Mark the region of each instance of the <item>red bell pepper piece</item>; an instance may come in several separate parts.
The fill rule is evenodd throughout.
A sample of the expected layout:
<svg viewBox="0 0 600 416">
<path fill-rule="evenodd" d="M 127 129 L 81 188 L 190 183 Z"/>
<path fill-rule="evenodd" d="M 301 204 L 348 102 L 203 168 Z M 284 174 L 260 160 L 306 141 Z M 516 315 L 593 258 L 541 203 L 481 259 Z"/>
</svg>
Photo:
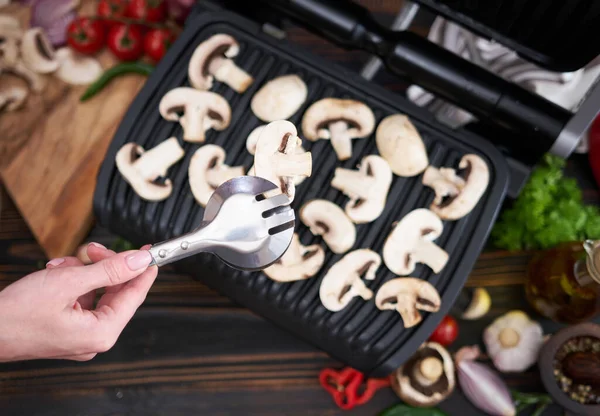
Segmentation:
<svg viewBox="0 0 600 416">
<path fill-rule="evenodd" d="M 331 394 L 337 406 L 345 411 L 353 408 L 353 407 L 367 403 L 373 396 L 377 390 L 390 385 L 389 378 L 371 378 L 365 379 L 364 374 L 350 367 L 346 367 L 339 371 L 331 368 L 326 368 L 321 371 L 319 377 L 319 381 L 322 387 Z"/>
<path fill-rule="evenodd" d="M 590 128 L 588 134 L 589 144 L 588 155 L 591 168 L 597 184 L 600 188 L 600 116 L 595 119 Z"/>
</svg>

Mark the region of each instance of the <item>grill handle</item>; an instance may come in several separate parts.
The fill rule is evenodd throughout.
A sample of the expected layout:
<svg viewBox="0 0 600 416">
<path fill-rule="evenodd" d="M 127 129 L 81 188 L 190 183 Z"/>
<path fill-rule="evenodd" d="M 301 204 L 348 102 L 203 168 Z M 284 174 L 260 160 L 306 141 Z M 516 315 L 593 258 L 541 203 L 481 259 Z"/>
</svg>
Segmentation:
<svg viewBox="0 0 600 416">
<path fill-rule="evenodd" d="M 500 145 L 513 157 L 529 165 L 535 164 L 552 146 L 573 114 L 543 98 L 499 77 L 492 73 L 466 60 L 461 58 L 420 36 L 410 32 L 393 32 L 379 25 L 372 17 L 367 9 L 353 2 L 334 0 L 270 0 L 267 4 L 342 47 L 363 50 L 380 57 L 390 71 L 404 77 L 434 94 L 472 113 L 479 121 L 502 130 L 506 134 L 495 134 L 502 137 Z"/>
</svg>

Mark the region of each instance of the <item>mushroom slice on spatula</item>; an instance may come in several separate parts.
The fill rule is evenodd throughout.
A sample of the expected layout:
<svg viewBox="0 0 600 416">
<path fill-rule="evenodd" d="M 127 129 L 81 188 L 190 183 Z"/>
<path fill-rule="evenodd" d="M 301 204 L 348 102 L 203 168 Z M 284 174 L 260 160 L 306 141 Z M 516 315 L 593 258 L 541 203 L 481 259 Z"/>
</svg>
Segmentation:
<svg viewBox="0 0 600 416">
<path fill-rule="evenodd" d="M 201 143 L 205 141 L 205 132 L 211 128 L 220 131 L 228 127 L 231 119 L 231 110 L 227 101 L 221 95 L 207 91 L 199 91 L 192 88 L 184 87 L 179 87 L 169 91 L 161 100 L 159 106 L 159 112 L 164 119 L 170 121 L 179 121 L 183 129 L 183 140 L 190 142 L 197 142 Z"/>
<path fill-rule="evenodd" d="M 312 170 L 312 157 L 310 152 L 297 153 L 297 148 L 301 146 L 301 140 L 297 135 L 297 130 L 291 122 L 284 120 L 278 120 L 270 123 L 264 127 L 257 140 L 252 176 L 258 176 L 278 185 L 281 191 L 290 198 L 290 202 L 294 199 L 295 191 L 295 180 L 296 176 L 310 177 Z"/>
<path fill-rule="evenodd" d="M 398 275 L 407 275 L 413 272 L 417 263 L 423 263 L 427 265 L 436 273 L 440 272 L 446 264 L 449 258 L 448 253 L 431 241 L 439 237 L 443 230 L 443 223 L 432 211 L 420 208 L 412 211 L 396 224 L 385 242 L 383 250 L 383 256 L 386 266 L 394 273 Z"/>
<path fill-rule="evenodd" d="M 350 249 L 354 244 L 356 240 L 356 231 L 355 226 L 340 207 L 330 201 L 319 199 L 315 199 L 304 204 L 301 208 L 299 214 L 301 220 L 310 230 L 312 234 L 316 236 L 321 235 L 328 246 L 334 253 L 339 254 L 344 253 Z"/>
<path fill-rule="evenodd" d="M 147 152 L 140 146 L 134 143 L 127 143 L 117 152 L 116 159 L 116 166 L 127 182 L 131 185 L 134 190 L 141 198 L 151 201 L 157 201 L 166 199 L 172 193 L 172 183 L 170 179 L 166 178 L 167 170 L 184 156 L 184 151 L 179 144 L 176 138 L 172 137 L 164 141 Z"/>
<path fill-rule="evenodd" d="M 320 269 L 324 263 L 325 255 L 323 248 L 317 244 L 308 246 L 303 246 L 299 239 L 298 234 L 294 234 L 292 241 L 285 254 L 275 263 L 264 270 L 265 274 L 272 279 L 279 282 L 289 282 L 307 279 L 315 275 Z"/>
<path fill-rule="evenodd" d="M 435 198 L 430 207 L 431 211 L 437 214 L 440 218 L 448 220 L 457 220 L 470 213 L 485 192 L 489 182 L 489 168 L 482 158 L 474 154 L 468 154 L 463 156 L 459 164 L 459 169 L 463 170 L 463 177 L 457 175 L 457 171 L 452 168 L 436 168 L 431 166 L 426 169 L 423 178 L 423 184 L 432 188 L 435 193 Z"/>
<path fill-rule="evenodd" d="M 437 312 L 440 308 L 441 304 L 441 299 L 436 289 L 427 281 L 411 277 L 406 278 L 399 278 L 393 279 L 383 284 L 377 293 L 375 301 L 377 307 L 382 310 L 395 310 L 401 315 L 406 329 L 414 326 L 421 322 L 422 317 L 419 311 Z"/>
<path fill-rule="evenodd" d="M 350 158 L 352 154 L 352 139 L 368 137 L 373 131 L 375 126 L 375 118 L 371 109 L 363 103 L 355 100 L 348 99 L 326 98 L 313 103 L 305 112 L 302 122 L 302 130 L 304 135 L 308 140 L 315 141 L 319 139 L 329 139 L 337 155 L 338 159 L 342 161 Z"/>
<path fill-rule="evenodd" d="M 347 254 L 330 268 L 322 280 L 319 292 L 320 298 L 322 303 L 325 308 L 333 312 L 339 311 L 346 307 L 354 297 L 360 296 L 365 300 L 371 299 L 373 295 L 372 291 L 368 289 L 362 279 L 362 274 L 366 280 L 374 280 L 377 270 L 381 263 L 381 257 L 375 252 L 368 249 L 358 249 Z"/>
<path fill-rule="evenodd" d="M 359 170 L 354 170 L 342 168 L 336 168 L 334 177 L 331 183 L 331 186 L 341 191 L 351 199 L 345 206 L 345 211 L 349 218 L 355 223 L 365 223 L 370 222 L 378 218 L 384 209 L 388 193 L 392 180 L 392 172 L 388 164 L 382 157 L 375 155 L 368 155 L 361 162 Z"/>
<path fill-rule="evenodd" d="M 224 163 L 226 155 L 224 149 L 216 145 L 208 144 L 199 148 L 192 157 L 189 165 L 188 172 L 190 187 L 196 201 L 203 207 L 207 204 L 215 189 L 223 183 L 230 179 L 244 175 L 244 166 L 229 166 Z"/>
<path fill-rule="evenodd" d="M 209 90 L 213 85 L 214 79 L 221 82 L 225 83 L 238 93 L 243 93 L 253 82 L 253 78 L 247 73 L 236 65 L 232 58 L 238 55 L 240 49 L 238 43 L 232 36 L 225 34 L 216 34 L 206 40 L 199 45 L 193 53 L 189 63 L 188 72 L 189 81 L 194 88 L 201 90 Z"/>
<path fill-rule="evenodd" d="M 391 387 L 406 404 L 417 407 L 432 407 L 443 401 L 454 391 L 456 383 L 454 364 L 450 353 L 438 343 L 427 342 L 420 346 L 412 357 L 408 360 L 391 375 Z"/>
</svg>

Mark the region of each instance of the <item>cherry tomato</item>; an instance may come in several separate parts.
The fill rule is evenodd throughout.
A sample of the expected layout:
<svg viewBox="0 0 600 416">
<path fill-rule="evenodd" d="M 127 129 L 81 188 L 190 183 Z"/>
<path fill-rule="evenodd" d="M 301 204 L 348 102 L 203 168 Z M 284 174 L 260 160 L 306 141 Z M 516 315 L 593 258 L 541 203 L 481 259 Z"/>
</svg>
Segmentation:
<svg viewBox="0 0 600 416">
<path fill-rule="evenodd" d="M 142 56 L 143 52 L 143 38 L 142 33 L 139 27 L 135 25 L 119 24 L 112 27 L 108 33 L 107 46 L 117 58 L 123 61 L 131 61 L 136 60 Z"/>
<path fill-rule="evenodd" d="M 161 60 L 172 43 L 174 38 L 173 34 L 167 29 L 152 29 L 144 36 L 144 50 L 146 55 L 154 61 L 157 62 Z"/>
<path fill-rule="evenodd" d="M 444 346 L 448 346 L 453 343 L 456 339 L 458 335 L 458 325 L 455 319 L 448 315 L 443 318 L 443 319 L 431 335 L 429 341 L 438 343 Z"/>
<path fill-rule="evenodd" d="M 147 22 L 162 22 L 166 19 L 167 13 L 167 6 L 165 0 L 130 0 L 126 10 L 126 15 L 130 18 Z"/>
<path fill-rule="evenodd" d="M 93 54 L 99 51 L 104 45 L 106 29 L 103 22 L 83 17 L 79 17 L 72 21 L 67 28 L 67 43 L 75 50 L 83 54 Z"/>
<path fill-rule="evenodd" d="M 598 186 L 600 186 L 600 115 L 594 121 L 591 126 L 588 133 L 588 139 L 589 147 L 588 154 L 589 160 L 592 170 L 594 177 Z"/>
<path fill-rule="evenodd" d="M 101 0 L 98 4 L 97 12 L 97 16 L 106 19 L 107 25 L 112 27 L 116 23 L 112 19 L 125 17 L 126 13 L 127 3 L 125 0 Z"/>
</svg>

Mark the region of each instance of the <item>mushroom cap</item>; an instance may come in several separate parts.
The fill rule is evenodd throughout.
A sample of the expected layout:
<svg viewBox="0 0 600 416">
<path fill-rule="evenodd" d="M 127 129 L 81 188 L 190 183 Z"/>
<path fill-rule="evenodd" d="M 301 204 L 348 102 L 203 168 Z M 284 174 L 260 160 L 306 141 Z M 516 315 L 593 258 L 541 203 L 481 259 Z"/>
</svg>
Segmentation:
<svg viewBox="0 0 600 416">
<path fill-rule="evenodd" d="M 375 125 L 375 118 L 371 109 L 366 105 L 359 101 L 350 99 L 324 98 L 312 104 L 306 111 L 302 120 L 302 130 L 304 135 L 308 140 L 315 141 L 319 139 L 329 139 L 329 135 L 326 128 L 328 123 L 336 121 L 346 121 L 350 126 L 348 129 L 348 136 L 352 138 L 362 138 L 368 136 L 373 132 Z"/>
<path fill-rule="evenodd" d="M 134 143 L 128 143 L 121 147 L 116 156 L 116 165 L 119 171 L 134 190 L 141 198 L 151 201 L 164 200 L 172 193 L 172 183 L 170 179 L 165 179 L 164 183 L 160 184 L 154 182 L 159 178 L 165 175 L 169 166 L 170 166 L 183 157 L 184 151 L 179 145 L 176 138 L 172 137 L 164 141 L 149 151 L 145 151 L 142 147 Z"/>
<path fill-rule="evenodd" d="M 217 58 L 234 58 L 239 52 L 239 44 L 232 36 L 225 34 L 217 34 L 212 36 L 200 44 L 195 50 L 190 60 L 188 68 L 188 77 L 191 84 L 194 88 L 201 90 L 206 90 L 211 89 L 214 81 L 214 76 L 208 72 L 208 66 L 211 60 Z"/>
<path fill-rule="evenodd" d="M 429 163 L 427 152 L 421 137 L 419 133 L 408 117 L 402 114 L 394 114 L 384 118 L 378 125 L 376 133 L 376 141 L 378 150 L 382 157 L 388 162 L 391 169 L 396 175 L 407 177 L 418 175 L 425 170 Z"/>
<path fill-rule="evenodd" d="M 525 313 L 521 311 L 511 311 L 498 318 L 484 330 L 484 334 L 483 338 L 488 354 L 492 360 L 496 368 L 504 372 L 522 372 L 534 364 L 537 360 L 539 352 L 543 344 L 543 331 L 541 325 L 537 322 L 533 320 Z M 506 335 L 511 334 L 510 340 Z"/>
<path fill-rule="evenodd" d="M 347 254 L 330 268 L 322 280 L 319 291 L 320 298 L 322 303 L 325 308 L 333 312 L 341 310 L 349 304 L 353 297 L 359 296 L 368 301 L 373 295 L 372 291 L 367 288 L 361 278 L 364 273 L 366 280 L 374 280 L 375 274 L 381 263 L 381 257 L 375 252 L 368 249 L 358 249 Z"/>
<path fill-rule="evenodd" d="M 192 88 L 184 87 L 179 87 L 171 90 L 163 96 L 159 104 L 159 112 L 164 119 L 170 121 L 179 121 L 183 128 L 184 132 L 184 140 L 191 142 L 203 142 L 205 138 L 205 131 L 211 128 L 218 130 L 223 130 L 228 127 L 231 120 L 231 109 L 227 101 L 221 95 L 208 91 L 200 91 Z M 183 116 L 177 113 L 183 110 Z"/>
<path fill-rule="evenodd" d="M 251 101 L 251 108 L 256 117 L 266 122 L 287 119 L 297 112 L 307 98 L 307 87 L 303 80 L 297 75 L 290 74 L 278 77 L 271 80 L 265 84 L 256 92 Z"/>
<path fill-rule="evenodd" d="M 396 224 L 384 244 L 383 253 L 384 262 L 391 271 L 399 275 L 406 275 L 413 272 L 417 262 L 425 262 L 437 273 L 448 260 L 448 254 L 431 242 L 439 237 L 443 230 L 443 224 L 439 217 L 429 210 L 422 208 L 410 212 Z M 436 258 L 429 258 L 418 253 L 425 248 L 430 256 L 435 254 Z M 441 265 L 441 267 L 433 267 L 433 265 Z"/>
<path fill-rule="evenodd" d="M 384 310 L 395 310 L 401 315 L 406 329 L 414 326 L 421 322 L 422 318 L 419 310 L 430 312 L 437 312 L 441 305 L 441 299 L 435 287 L 428 282 L 424 280 L 412 277 L 405 278 L 396 278 L 388 281 L 381 286 L 377 293 L 375 301 L 377 308 Z"/>
<path fill-rule="evenodd" d="M 71 48 L 65 47 L 55 51 L 55 58 L 59 63 L 59 67 L 54 73 L 57 77 L 68 84 L 77 85 L 86 85 L 91 83 L 98 79 L 102 74 L 103 70 L 99 62 L 94 58 L 76 53 Z"/>
<path fill-rule="evenodd" d="M 22 39 L 20 48 L 22 61 L 28 68 L 37 73 L 41 74 L 45 74 L 53 72 L 59 68 L 60 64 L 59 60 L 56 58 L 54 49 L 42 28 L 37 27 L 27 30 Z"/>
<path fill-rule="evenodd" d="M 299 214 L 301 220 L 310 230 L 313 235 L 321 235 L 328 246 L 334 253 L 339 254 L 344 253 L 350 249 L 354 244 L 356 239 L 356 231 L 354 225 L 341 208 L 332 202 L 321 199 L 315 199 L 304 204 L 301 208 Z"/>
<path fill-rule="evenodd" d="M 247 138 L 246 143 L 246 148 L 251 155 L 254 155 L 256 151 L 256 145 L 260 136 L 260 135 L 266 126 L 266 125 L 263 124 L 258 126 L 251 131 Z"/>
<path fill-rule="evenodd" d="M 318 245 L 303 246 L 300 242 L 298 234 L 294 234 L 292 241 L 285 254 L 275 263 L 264 270 L 265 274 L 272 279 L 279 282 L 289 282 L 306 279 L 311 277 L 318 273 L 324 262 L 325 258 L 325 253 L 322 247 Z"/>
<path fill-rule="evenodd" d="M 13 86 L 0 90 L 0 112 L 5 111 L 9 112 L 14 111 L 22 107 L 28 95 L 28 89 L 18 86 Z"/>
<path fill-rule="evenodd" d="M 387 162 L 379 156 L 375 155 L 370 155 L 363 158 L 358 171 L 341 168 L 336 168 L 334 177 L 331 183 L 332 187 L 341 190 L 351 199 L 345 206 L 345 212 L 352 221 L 357 224 L 370 222 L 379 217 L 385 207 L 387 196 L 393 177 L 391 170 Z"/>
<path fill-rule="evenodd" d="M 215 188 L 208 183 L 207 176 L 207 171 L 214 167 L 224 163 L 226 155 L 224 149 L 219 146 L 211 144 L 206 144 L 196 150 L 190 161 L 188 169 L 189 182 L 192 193 L 197 202 L 202 206 L 205 207 L 214 191 Z"/>
<path fill-rule="evenodd" d="M 449 196 L 447 200 L 440 203 L 433 202 L 430 207 L 431 211 L 437 214 L 440 218 L 448 220 L 456 220 L 462 218 L 473 210 L 486 190 L 489 182 L 489 169 L 485 161 L 477 155 L 473 154 L 467 154 L 462 157 L 458 168 L 465 171 L 465 175 L 464 184 L 458 187 L 458 194 Z M 423 183 L 435 189 L 435 184 L 432 184 L 430 180 L 426 180 L 425 174 L 423 178 Z M 440 200 L 444 195 L 438 195 L 436 191 L 436 199 Z M 449 175 L 448 169 L 442 175 Z M 431 167 L 427 169 L 436 169 Z"/>
<path fill-rule="evenodd" d="M 391 380 L 392 388 L 401 399 L 406 403 L 412 406 L 419 407 L 431 407 L 437 405 L 449 396 L 455 388 L 456 384 L 454 363 L 448 351 L 439 344 L 428 342 L 422 345 L 410 359 L 399 368 L 390 376 Z M 438 377 L 432 379 L 423 374 L 423 365 L 434 363 L 441 363 L 442 374 Z"/>
<path fill-rule="evenodd" d="M 297 148 L 301 146 L 301 139 L 298 138 L 296 128 L 290 121 L 280 120 L 268 124 L 261 132 L 257 141 L 254 163 L 253 174 L 268 180 L 273 183 L 278 185 L 282 192 L 292 200 L 295 194 L 295 176 L 310 176 L 312 168 L 312 158 L 310 152 L 297 153 Z"/>
</svg>

